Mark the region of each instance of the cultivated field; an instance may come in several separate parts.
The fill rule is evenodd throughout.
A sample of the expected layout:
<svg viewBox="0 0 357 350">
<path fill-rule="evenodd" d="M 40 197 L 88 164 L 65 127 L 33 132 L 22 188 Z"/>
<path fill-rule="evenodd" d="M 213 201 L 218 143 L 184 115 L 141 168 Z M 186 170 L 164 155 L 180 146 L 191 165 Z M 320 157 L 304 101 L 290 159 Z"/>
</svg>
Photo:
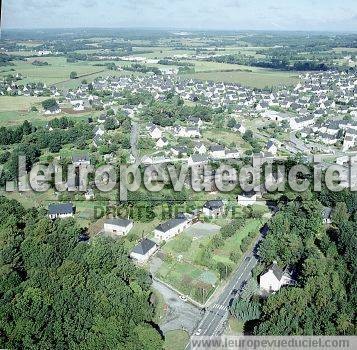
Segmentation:
<svg viewBox="0 0 357 350">
<path fill-rule="evenodd" d="M 258 70 L 254 72 L 249 66 L 250 71 L 243 71 L 221 72 L 223 71 L 198 73 L 183 75 L 187 78 L 189 78 L 207 81 L 226 82 L 237 83 L 251 87 L 260 88 L 276 86 L 281 85 L 292 85 L 298 83 L 298 74 L 289 72 L 267 70 L 263 69 Z"/>
</svg>

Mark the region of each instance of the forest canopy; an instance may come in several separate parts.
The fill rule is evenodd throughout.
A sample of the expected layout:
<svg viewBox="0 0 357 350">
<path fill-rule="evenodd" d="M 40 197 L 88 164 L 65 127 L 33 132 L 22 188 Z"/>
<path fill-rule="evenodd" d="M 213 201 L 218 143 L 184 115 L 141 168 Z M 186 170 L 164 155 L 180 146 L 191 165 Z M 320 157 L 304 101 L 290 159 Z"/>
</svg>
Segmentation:
<svg viewBox="0 0 357 350">
<path fill-rule="evenodd" d="M 120 241 L 99 238 L 86 242 L 80 242 L 78 238 L 82 232 L 73 219 L 51 221 L 40 211 L 34 209 L 26 210 L 17 202 L 0 197 L 0 348 L 35 349 L 124 349 L 129 350 L 162 348 L 162 338 L 152 321 L 154 309 L 149 301 L 151 293 L 151 280 L 147 272 L 135 266 L 130 260 Z"/>
</svg>

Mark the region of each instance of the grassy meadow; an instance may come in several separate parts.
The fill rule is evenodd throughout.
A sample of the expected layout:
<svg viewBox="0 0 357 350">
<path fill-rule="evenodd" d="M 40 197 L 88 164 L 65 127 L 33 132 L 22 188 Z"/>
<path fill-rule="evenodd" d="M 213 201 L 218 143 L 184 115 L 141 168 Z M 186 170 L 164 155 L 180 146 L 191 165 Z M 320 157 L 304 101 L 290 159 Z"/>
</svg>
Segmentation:
<svg viewBox="0 0 357 350">
<path fill-rule="evenodd" d="M 220 82 L 220 81 L 233 83 L 237 83 L 251 87 L 256 88 L 260 88 L 276 86 L 281 85 L 292 85 L 298 83 L 298 74 L 296 73 L 264 69 L 258 69 L 253 71 L 252 66 L 248 68 L 252 71 L 236 71 L 226 72 L 222 71 L 204 72 L 198 72 L 191 74 L 184 75 L 186 78 L 207 81 L 213 81 Z"/>
</svg>

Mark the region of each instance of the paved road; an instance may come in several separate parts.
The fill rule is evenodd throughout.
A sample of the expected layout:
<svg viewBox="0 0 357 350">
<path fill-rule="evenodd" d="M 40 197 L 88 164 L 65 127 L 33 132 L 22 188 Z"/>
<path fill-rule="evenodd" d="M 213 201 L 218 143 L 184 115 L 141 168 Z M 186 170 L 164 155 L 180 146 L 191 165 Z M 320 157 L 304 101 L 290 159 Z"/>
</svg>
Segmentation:
<svg viewBox="0 0 357 350">
<path fill-rule="evenodd" d="M 132 155 L 135 159 L 135 163 L 139 161 L 139 156 L 137 147 L 138 141 L 139 128 L 138 123 L 132 120 L 131 123 L 131 132 L 130 139 L 131 151 Z"/>
<path fill-rule="evenodd" d="M 254 245 L 252 250 L 245 255 L 241 264 L 235 272 L 214 304 L 207 309 L 201 321 L 195 330 L 195 333 L 199 332 L 201 336 L 213 336 L 218 335 L 223 331 L 225 322 L 228 318 L 229 313 L 228 308 L 235 295 L 240 292 L 246 281 L 251 277 L 251 273 L 258 261 L 255 255 L 256 248 L 267 232 L 267 224 L 261 230 L 260 234 Z M 189 343 L 185 349 L 190 349 L 190 345 Z"/>
<path fill-rule="evenodd" d="M 160 329 L 165 333 L 172 330 L 178 330 L 182 329 L 187 331 L 190 335 L 194 331 L 201 319 L 203 314 L 203 312 L 197 307 L 188 302 L 184 302 L 179 298 L 178 294 L 163 284 L 156 280 L 153 280 L 153 288 L 157 290 L 164 297 L 168 310 L 165 317 L 161 320 L 160 325 Z"/>
</svg>

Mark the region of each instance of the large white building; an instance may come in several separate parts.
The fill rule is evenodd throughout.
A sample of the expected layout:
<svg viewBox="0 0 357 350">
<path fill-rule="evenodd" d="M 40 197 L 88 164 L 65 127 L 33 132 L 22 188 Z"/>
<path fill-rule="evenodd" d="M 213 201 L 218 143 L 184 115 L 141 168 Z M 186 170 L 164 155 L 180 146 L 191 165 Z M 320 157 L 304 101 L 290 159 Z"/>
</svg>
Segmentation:
<svg viewBox="0 0 357 350">
<path fill-rule="evenodd" d="M 257 194 L 254 192 L 247 192 L 249 193 L 244 193 L 240 195 L 237 196 L 237 201 L 239 205 L 243 206 L 247 206 L 256 204 L 257 200 Z"/>
<path fill-rule="evenodd" d="M 133 223 L 131 220 L 118 218 L 112 218 L 114 219 L 109 219 L 104 222 L 104 232 L 116 235 L 122 236 L 126 236 L 130 231 L 133 227 Z"/>
<path fill-rule="evenodd" d="M 313 125 L 315 122 L 314 117 L 310 115 L 306 116 L 304 116 L 296 118 L 291 118 L 290 121 L 290 127 L 293 131 L 300 130 L 306 127 Z"/>
<path fill-rule="evenodd" d="M 156 227 L 154 231 L 155 237 L 157 240 L 162 241 L 166 241 L 174 237 L 182 232 L 187 228 L 190 226 L 190 222 L 188 219 L 184 218 L 176 218 L 168 221 Z"/>
<path fill-rule="evenodd" d="M 156 139 L 160 139 L 162 137 L 162 133 L 160 129 L 155 125 L 152 125 L 148 127 L 148 131 L 150 136 L 152 137 L 150 138 Z"/>
</svg>

